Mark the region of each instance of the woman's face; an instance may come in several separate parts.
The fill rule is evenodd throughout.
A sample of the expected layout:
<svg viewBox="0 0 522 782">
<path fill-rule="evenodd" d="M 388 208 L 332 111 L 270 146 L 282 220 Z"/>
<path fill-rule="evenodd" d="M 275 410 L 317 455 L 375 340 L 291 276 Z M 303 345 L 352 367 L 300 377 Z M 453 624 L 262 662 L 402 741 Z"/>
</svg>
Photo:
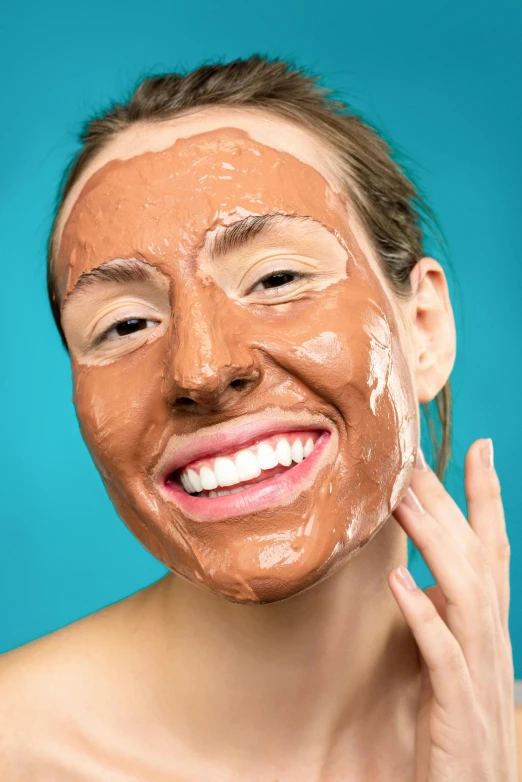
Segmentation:
<svg viewBox="0 0 522 782">
<path fill-rule="evenodd" d="M 124 132 L 99 155 L 69 196 L 60 222 L 57 273 L 65 334 L 71 351 L 75 404 L 83 436 L 117 510 L 138 540 L 171 570 L 231 600 L 254 603 L 275 601 L 294 595 L 330 574 L 369 541 L 399 502 L 409 482 L 419 435 L 418 411 L 411 369 L 409 336 L 398 301 L 389 288 L 345 194 L 336 183 L 330 158 L 313 136 L 283 120 L 238 110 L 210 109 L 155 126 L 143 125 Z"/>
</svg>

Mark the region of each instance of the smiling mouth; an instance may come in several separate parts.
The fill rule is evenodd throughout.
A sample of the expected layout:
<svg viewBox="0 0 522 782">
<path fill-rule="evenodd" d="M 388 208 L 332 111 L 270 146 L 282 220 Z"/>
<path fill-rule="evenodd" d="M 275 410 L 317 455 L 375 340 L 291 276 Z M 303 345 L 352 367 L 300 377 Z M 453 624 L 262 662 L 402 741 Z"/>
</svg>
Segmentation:
<svg viewBox="0 0 522 782">
<path fill-rule="evenodd" d="M 322 433 L 318 430 L 301 430 L 292 432 L 283 432 L 255 442 L 232 452 L 194 461 L 175 471 L 165 478 L 165 486 L 178 486 L 188 495 L 194 498 L 213 499 L 227 495 L 243 492 L 248 488 L 267 481 L 290 471 L 309 457 L 313 452 Z"/>
</svg>

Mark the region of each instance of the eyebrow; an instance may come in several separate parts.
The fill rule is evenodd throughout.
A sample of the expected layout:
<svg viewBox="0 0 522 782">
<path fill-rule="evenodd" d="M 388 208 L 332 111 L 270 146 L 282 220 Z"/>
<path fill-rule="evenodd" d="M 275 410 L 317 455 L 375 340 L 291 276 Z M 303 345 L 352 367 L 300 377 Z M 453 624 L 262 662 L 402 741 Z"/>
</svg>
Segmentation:
<svg viewBox="0 0 522 782">
<path fill-rule="evenodd" d="M 310 218 L 281 214 L 251 215 L 235 223 L 225 226 L 219 226 L 215 232 L 206 237 L 203 246 L 210 255 L 213 261 L 252 242 L 256 237 L 263 233 L 268 233 L 278 228 L 283 228 L 285 223 L 297 221 L 308 221 Z M 151 280 L 152 271 L 147 264 L 136 259 L 113 259 L 90 271 L 82 274 L 66 298 L 85 292 L 93 287 L 105 283 L 112 283 L 123 284 L 131 282 L 146 282 Z"/>
<path fill-rule="evenodd" d="M 263 215 L 252 215 L 230 225 L 224 226 L 219 226 L 216 232 L 207 237 L 204 246 L 211 256 L 212 260 L 219 258 L 234 250 L 241 248 L 253 241 L 259 234 L 271 232 L 278 228 L 284 228 L 286 224 L 294 223 L 298 221 L 308 221 L 310 218 L 281 214 L 268 214 Z"/>
<path fill-rule="evenodd" d="M 135 259 L 114 259 L 88 272 L 84 272 L 79 278 L 75 285 L 66 298 L 85 292 L 93 286 L 97 286 L 101 283 L 115 283 L 142 282 L 151 280 L 151 272 L 146 264 Z"/>
</svg>

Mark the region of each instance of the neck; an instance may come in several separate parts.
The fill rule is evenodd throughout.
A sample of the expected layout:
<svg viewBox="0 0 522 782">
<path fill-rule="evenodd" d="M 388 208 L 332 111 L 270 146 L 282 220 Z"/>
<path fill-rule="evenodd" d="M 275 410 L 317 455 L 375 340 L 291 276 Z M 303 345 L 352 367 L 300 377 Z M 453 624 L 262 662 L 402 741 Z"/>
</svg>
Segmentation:
<svg viewBox="0 0 522 782">
<path fill-rule="evenodd" d="M 280 759 L 301 758 L 309 774 L 310 764 L 332 764 L 340 746 L 343 764 L 349 756 L 350 770 L 361 769 L 375 753 L 375 746 L 380 737 L 392 742 L 412 742 L 408 715 L 412 714 L 417 692 L 417 654 L 415 644 L 387 584 L 388 571 L 407 560 L 406 537 L 391 517 L 376 536 L 349 562 L 322 583 L 289 600 L 262 606 L 248 606 L 231 603 L 170 574 L 156 585 L 164 632 L 158 634 L 158 621 L 155 617 L 155 654 L 161 681 L 162 720 L 200 752 L 217 751 L 221 763 L 240 755 L 246 778 L 262 779 L 260 769 Z"/>
</svg>

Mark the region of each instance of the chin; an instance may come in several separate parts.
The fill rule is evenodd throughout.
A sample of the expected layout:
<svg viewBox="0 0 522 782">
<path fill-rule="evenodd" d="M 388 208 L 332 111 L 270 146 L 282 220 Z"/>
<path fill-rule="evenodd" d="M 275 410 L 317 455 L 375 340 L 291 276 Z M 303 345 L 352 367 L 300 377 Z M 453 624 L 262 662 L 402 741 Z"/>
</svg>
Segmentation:
<svg viewBox="0 0 522 782">
<path fill-rule="evenodd" d="M 392 512 L 386 502 L 381 502 L 377 515 L 342 517 L 335 510 L 329 492 L 323 512 L 316 518 L 307 535 L 303 535 L 303 525 L 295 525 L 295 520 L 303 516 L 303 509 L 298 502 L 292 509 L 272 509 L 271 520 L 272 530 L 260 526 L 261 519 L 232 519 L 217 523 L 191 525 L 189 520 L 171 519 L 163 524 L 156 518 L 145 519 L 142 508 L 140 514 L 119 496 L 112 498 L 118 513 L 133 534 L 147 550 L 173 573 L 207 592 L 234 603 L 249 605 L 263 605 L 288 600 L 325 581 L 361 551 L 379 531 Z M 289 529 L 289 517 L 294 519 L 294 527 Z M 410 480 L 405 473 L 404 491 Z M 259 536 L 260 527 L 265 533 Z"/>
<path fill-rule="evenodd" d="M 259 568 L 247 570 L 244 562 L 231 562 L 229 570 L 218 573 L 207 573 L 202 576 L 196 571 L 188 572 L 184 569 L 165 562 L 173 574 L 181 577 L 210 593 L 234 603 L 248 605 L 263 605 L 281 602 L 297 596 L 326 581 L 359 554 L 382 528 L 387 519 L 383 519 L 380 523 L 372 527 L 372 531 L 364 538 L 346 540 L 344 545 L 338 544 L 328 557 L 319 562 L 312 552 L 303 551 L 300 559 L 283 568 L 280 564 L 261 572 Z"/>
<path fill-rule="evenodd" d="M 215 595 L 236 603 L 260 605 L 287 600 L 322 582 L 358 554 L 382 527 L 404 494 L 411 480 L 416 444 L 414 418 L 403 447 L 394 446 L 377 459 L 372 458 L 373 450 L 360 445 L 359 450 L 338 447 L 332 438 L 333 461 L 325 460 L 302 486 L 302 492 L 287 495 L 285 503 L 249 508 L 252 512 L 215 521 L 187 517 L 175 496 L 173 501 L 168 493 L 155 491 L 153 484 L 105 480 L 106 487 L 118 514 L 145 549 L 174 573 Z"/>
</svg>

